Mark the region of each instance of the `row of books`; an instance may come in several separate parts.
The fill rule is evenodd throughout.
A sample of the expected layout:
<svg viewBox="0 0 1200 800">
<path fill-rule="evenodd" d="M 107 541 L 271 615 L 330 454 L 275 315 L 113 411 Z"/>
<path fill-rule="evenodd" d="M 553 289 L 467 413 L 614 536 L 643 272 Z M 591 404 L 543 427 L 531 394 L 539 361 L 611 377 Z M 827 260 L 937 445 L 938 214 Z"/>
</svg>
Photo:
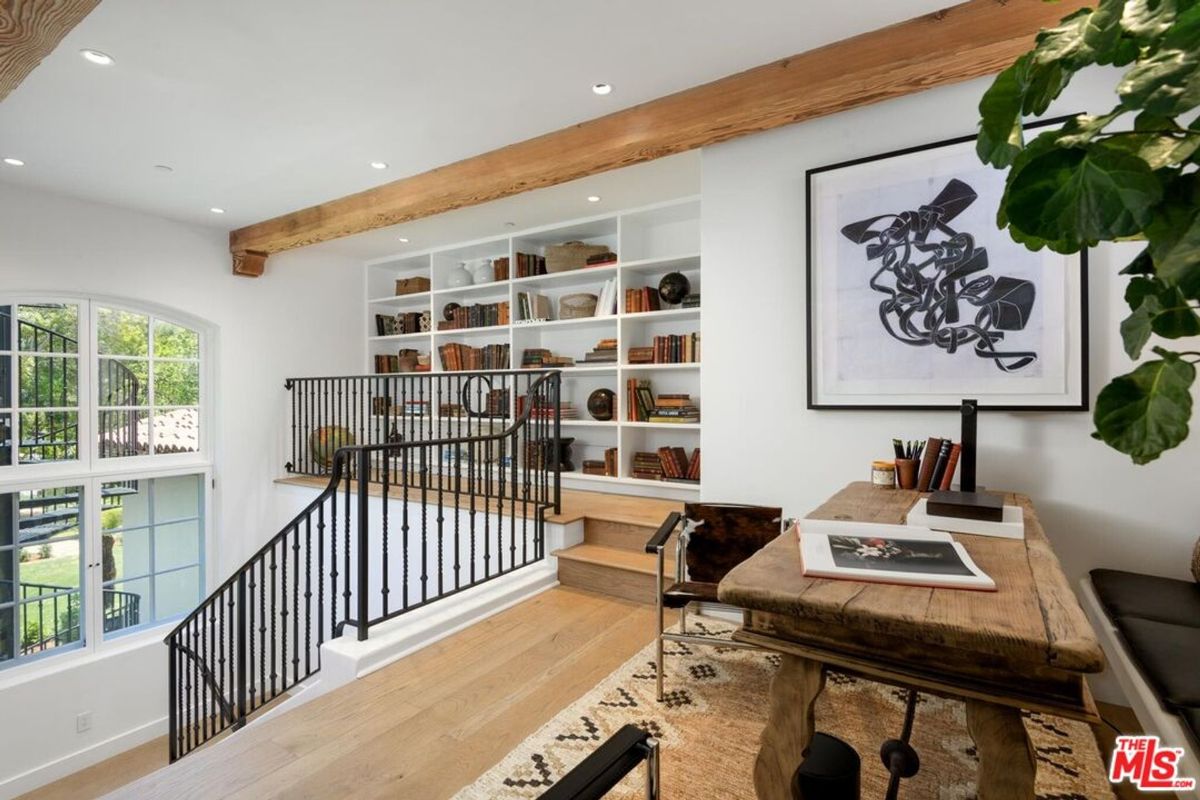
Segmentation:
<svg viewBox="0 0 1200 800">
<path fill-rule="evenodd" d="M 605 449 L 603 460 L 584 460 L 582 463 L 582 474 L 595 475 L 609 477 L 617 477 L 618 473 L 618 449 L 615 447 Z"/>
<path fill-rule="evenodd" d="M 546 262 L 543 256 L 518 252 L 515 254 L 516 260 L 516 277 L 520 278 L 546 274 Z"/>
<path fill-rule="evenodd" d="M 661 310 L 658 291 L 650 287 L 643 287 L 639 289 L 630 288 L 625 291 L 625 313 L 637 313 Z"/>
<path fill-rule="evenodd" d="M 625 400 L 626 416 L 628 421 L 647 422 L 655 406 L 650 380 L 630 378 L 626 382 L 626 395 Z"/>
<path fill-rule="evenodd" d="M 917 491 L 949 490 L 961 455 L 961 444 L 952 442 L 951 440 L 932 437 L 927 440 L 918 473 Z"/>
<path fill-rule="evenodd" d="M 665 363 L 695 363 L 700 361 L 700 334 L 697 332 L 689 334 L 655 336 L 652 345 L 647 347 L 630 347 L 629 352 L 629 364 Z"/>
<path fill-rule="evenodd" d="M 438 330 L 450 330 L 505 325 L 509 323 L 509 301 L 501 301 L 496 303 L 476 304 L 455 308 L 451 313 L 451 319 L 438 321 Z"/>
<path fill-rule="evenodd" d="M 421 317 L 429 312 L 405 312 L 393 315 L 389 314 L 375 314 L 376 334 L 382 336 L 399 335 L 422 332 Z"/>
<path fill-rule="evenodd" d="M 575 362 L 573 358 L 566 356 L 555 355 L 549 349 L 541 348 L 526 348 L 522 354 L 521 367 L 533 369 L 544 368 L 557 368 L 574 366 Z"/>
<path fill-rule="evenodd" d="M 599 364 L 616 363 L 619 359 L 619 355 L 617 347 L 617 340 L 614 338 L 607 338 L 599 341 L 589 353 L 585 354 L 583 361 L 588 364 Z"/>
<path fill-rule="evenodd" d="M 649 414 L 648 421 L 655 423 L 673 423 L 677 424 L 696 423 L 700 422 L 700 414 L 698 408 L 687 393 L 678 394 L 660 394 L 655 398 L 654 405 Z"/>
<path fill-rule="evenodd" d="M 493 259 L 492 263 L 495 281 L 503 281 L 509 279 L 510 265 L 510 260 L 508 256 L 504 256 Z"/>
<path fill-rule="evenodd" d="M 491 344 L 476 348 L 462 343 L 448 343 L 438 347 L 442 370 L 447 371 L 480 370 L 501 370 L 510 368 L 510 344 Z"/>
<path fill-rule="evenodd" d="M 395 354 L 376 354 L 373 359 L 375 374 L 387 374 L 417 372 L 429 372 L 431 368 L 429 357 L 424 355 L 419 355 L 413 350 L 402 350 Z"/>
<path fill-rule="evenodd" d="M 617 279 L 614 277 L 605 281 L 598 296 L 596 308 L 593 316 L 600 317 L 613 316 L 616 312 L 617 286 Z"/>
<path fill-rule="evenodd" d="M 555 410 L 552 404 L 547 401 L 541 401 L 534 404 L 531 408 L 529 414 L 530 419 L 553 419 Z M 578 411 L 571 401 L 560 401 L 558 408 L 559 419 L 572 420 L 579 419 Z M 523 415 L 527 404 L 525 396 L 518 396 L 516 406 L 516 414 L 519 416 Z"/>
</svg>

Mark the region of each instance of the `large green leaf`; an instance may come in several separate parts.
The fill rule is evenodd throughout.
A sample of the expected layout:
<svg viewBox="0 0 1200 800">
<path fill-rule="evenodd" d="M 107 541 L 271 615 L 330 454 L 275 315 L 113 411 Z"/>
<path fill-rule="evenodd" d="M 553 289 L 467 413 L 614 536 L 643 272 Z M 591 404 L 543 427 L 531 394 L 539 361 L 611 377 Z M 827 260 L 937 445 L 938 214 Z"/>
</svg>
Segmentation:
<svg viewBox="0 0 1200 800">
<path fill-rule="evenodd" d="M 1200 105 L 1200 56 L 1196 50 L 1167 49 L 1141 60 L 1126 73 L 1117 88 L 1125 107 L 1132 109 L 1143 109 L 1149 113 L 1170 116 L 1183 114 Z"/>
<path fill-rule="evenodd" d="M 1153 170 L 1184 164 L 1200 149 L 1200 133 L 1189 133 L 1178 135 L 1166 133 L 1132 132 L 1123 132 L 1107 136 L 1104 140 L 1105 147 L 1112 149 L 1119 149 L 1141 158 Z"/>
<path fill-rule="evenodd" d="M 1058 26 L 1044 30 L 1038 34 L 1034 54 L 1037 61 L 1044 63 L 1059 62 L 1074 71 L 1094 63 L 1109 64 L 1125 56 L 1120 47 L 1123 32 L 1120 24 L 1125 0 L 1102 0 L 1096 10 L 1082 9 L 1062 19 Z"/>
<path fill-rule="evenodd" d="M 1160 308 L 1158 301 L 1154 294 L 1143 298 L 1133 312 L 1121 323 L 1119 328 L 1125 350 L 1131 359 L 1139 358 L 1143 349 L 1150 339 L 1152 334 L 1152 317 Z"/>
<path fill-rule="evenodd" d="M 998 167 L 1009 166 L 1023 147 L 1022 115 L 1041 115 L 1067 84 L 1072 74 L 1059 62 L 1037 62 L 1033 53 L 1027 53 L 998 75 L 980 101 L 979 110 L 981 116 L 980 131 L 976 146 L 977 153 L 983 162 Z"/>
<path fill-rule="evenodd" d="M 1156 278 L 1134 277 L 1126 287 L 1125 300 L 1133 312 L 1119 326 L 1126 352 L 1133 359 L 1138 358 L 1152 333 L 1170 339 L 1177 339 L 1200 335 L 1200 317 L 1177 287 L 1166 284 Z"/>
<path fill-rule="evenodd" d="M 1125 3 L 1120 26 L 1130 34 L 1146 43 L 1157 39 L 1163 35 L 1175 21 L 1178 11 L 1176 0 L 1130 0 Z"/>
<path fill-rule="evenodd" d="M 1049 150 L 1033 158 L 1012 176 L 1003 201 L 1007 222 L 1025 235 L 1043 239 L 1050 248 L 1058 252 L 1073 252 L 1102 240 L 1112 240 L 1138 234 L 1151 218 L 1151 210 L 1162 197 L 1162 189 L 1159 179 L 1140 158 L 1095 144 L 1085 148 Z"/>
<path fill-rule="evenodd" d="M 1128 275 L 1137 275 L 1146 276 L 1155 274 L 1155 268 L 1148 248 L 1141 250 L 1138 256 L 1119 272 L 1119 274 Z"/>
<path fill-rule="evenodd" d="M 1115 378 L 1098 395 L 1094 414 L 1095 436 L 1119 451 L 1130 455 L 1135 464 L 1144 464 L 1156 459 L 1165 451 L 1178 445 L 1188 436 L 1188 422 L 1192 408 L 1191 387 L 1195 379 L 1195 367 L 1175 354 L 1155 349 L 1163 358 L 1142 364 L 1130 374 Z"/>
<path fill-rule="evenodd" d="M 1186 297 L 1200 300 L 1200 180 L 1195 172 L 1179 177 L 1169 185 L 1166 201 L 1156 208 L 1152 219 L 1145 229 L 1149 244 L 1149 252 L 1154 262 L 1156 274 L 1167 284 L 1177 286 Z"/>
</svg>

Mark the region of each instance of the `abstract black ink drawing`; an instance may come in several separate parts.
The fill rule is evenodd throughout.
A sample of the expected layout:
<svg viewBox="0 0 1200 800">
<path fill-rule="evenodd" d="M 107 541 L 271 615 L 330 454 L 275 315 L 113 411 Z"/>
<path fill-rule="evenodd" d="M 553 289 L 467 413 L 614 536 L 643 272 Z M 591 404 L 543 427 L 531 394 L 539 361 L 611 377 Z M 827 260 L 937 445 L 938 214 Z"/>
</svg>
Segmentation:
<svg viewBox="0 0 1200 800">
<path fill-rule="evenodd" d="M 933 201 L 916 209 L 873 217 L 842 227 L 841 233 L 856 244 L 865 244 L 867 260 L 881 263 L 869 282 L 870 288 L 887 296 L 879 305 L 879 316 L 885 330 L 898 341 L 914 346 L 935 346 L 950 354 L 970 345 L 979 358 L 990 359 L 1003 372 L 1016 372 L 1038 360 L 1037 352 L 1000 349 L 1006 332 L 1024 330 L 1035 304 L 1036 287 L 1029 279 L 981 274 L 989 268 L 986 247 L 977 247 L 973 235 L 955 230 L 949 224 L 978 198 L 975 189 L 961 180 L 951 179 Z M 964 303 L 977 309 L 971 319 L 971 308 L 963 309 Z"/>
</svg>

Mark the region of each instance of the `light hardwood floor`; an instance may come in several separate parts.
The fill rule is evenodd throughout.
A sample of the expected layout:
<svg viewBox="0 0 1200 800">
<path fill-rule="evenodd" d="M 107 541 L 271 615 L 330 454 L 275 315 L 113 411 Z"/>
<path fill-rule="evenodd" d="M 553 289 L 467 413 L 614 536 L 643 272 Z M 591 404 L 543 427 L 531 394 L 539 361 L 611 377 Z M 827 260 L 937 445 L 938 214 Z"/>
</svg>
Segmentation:
<svg viewBox="0 0 1200 800">
<path fill-rule="evenodd" d="M 553 589 L 285 715 L 247 729 L 217 747 L 196 752 L 172 766 L 121 788 L 112 797 L 181 800 L 185 798 L 440 798 L 449 797 L 504 756 L 530 734 L 652 640 L 652 610 L 647 606 L 562 587 Z M 38 793 L 38 797 L 94 797 L 121 784 L 112 773 L 124 770 L 115 759 L 60 782 L 73 781 L 68 795 Z"/>
</svg>

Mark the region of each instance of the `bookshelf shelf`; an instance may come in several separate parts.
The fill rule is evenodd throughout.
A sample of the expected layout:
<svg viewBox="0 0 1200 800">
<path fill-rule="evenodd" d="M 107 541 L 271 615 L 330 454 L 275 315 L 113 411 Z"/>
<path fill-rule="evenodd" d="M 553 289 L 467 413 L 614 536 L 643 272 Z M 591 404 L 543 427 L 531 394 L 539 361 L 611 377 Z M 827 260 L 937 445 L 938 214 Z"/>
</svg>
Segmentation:
<svg viewBox="0 0 1200 800">
<path fill-rule="evenodd" d="M 385 257 L 366 263 L 367 370 L 373 372 L 376 356 L 395 356 L 398 349 L 413 349 L 430 356 L 434 372 L 443 372 L 437 348 L 453 341 L 476 347 L 495 344 L 508 344 L 512 368 L 520 368 L 523 350 L 539 348 L 576 359 L 576 366 L 562 368 L 562 401 L 572 403 L 582 418 L 561 420 L 563 434 L 574 438 L 572 461 L 600 460 L 607 449 L 617 447 L 618 476 L 587 475 L 580 470 L 563 474 L 564 487 L 608 488 L 612 491 L 684 499 L 695 498 L 699 485 L 632 477 L 634 453 L 666 447 L 684 447 L 690 452 L 699 445 L 700 423 L 656 423 L 627 421 L 625 390 L 627 379 L 651 380 L 653 393 L 689 394 L 700 401 L 700 363 L 659 364 L 587 363 L 583 358 L 603 339 L 616 339 L 619 358 L 626 359 L 630 347 L 650 346 L 656 336 L 701 332 L 701 308 L 671 308 L 647 312 L 624 313 L 625 290 L 657 287 L 662 276 L 677 271 L 686 274 L 695 293 L 701 291 L 700 200 L 694 197 L 477 240 Z M 478 303 L 509 302 L 510 324 L 377 337 L 375 315 L 429 310 L 435 328 L 449 302 L 466 306 Z M 606 246 L 622 259 L 616 263 L 517 278 L 517 254 L 544 256 L 547 246 L 575 240 Z M 543 294 L 555 318 L 563 295 L 579 292 L 600 295 L 607 281 L 615 281 L 615 313 L 595 317 L 527 322 L 516 320 L 521 293 Z M 509 279 L 451 288 L 447 284 L 462 262 L 505 257 L 509 258 Z M 589 394 L 605 387 L 615 396 L 614 421 L 591 420 L 586 411 Z M 396 279 L 428 277 L 432 291 L 392 296 Z M 434 416 L 435 425 L 509 425 L 504 419 L 473 420 Z"/>
</svg>

